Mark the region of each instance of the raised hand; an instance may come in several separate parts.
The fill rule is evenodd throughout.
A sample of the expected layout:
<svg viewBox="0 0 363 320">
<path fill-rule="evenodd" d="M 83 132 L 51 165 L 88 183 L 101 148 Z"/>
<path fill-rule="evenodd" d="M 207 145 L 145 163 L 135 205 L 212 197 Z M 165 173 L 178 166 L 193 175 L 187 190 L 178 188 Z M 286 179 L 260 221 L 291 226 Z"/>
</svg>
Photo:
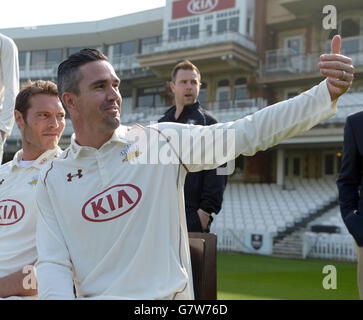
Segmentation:
<svg viewBox="0 0 363 320">
<path fill-rule="evenodd" d="M 321 74 L 327 77 L 327 84 L 330 95 L 332 101 L 336 100 L 341 95 L 347 91 L 351 85 L 354 78 L 354 68 L 352 64 L 352 60 L 350 58 L 340 54 L 341 44 L 341 38 L 339 35 L 335 35 L 332 40 L 331 45 L 331 54 L 324 54 L 320 56 L 320 61 L 318 65 Z"/>
</svg>

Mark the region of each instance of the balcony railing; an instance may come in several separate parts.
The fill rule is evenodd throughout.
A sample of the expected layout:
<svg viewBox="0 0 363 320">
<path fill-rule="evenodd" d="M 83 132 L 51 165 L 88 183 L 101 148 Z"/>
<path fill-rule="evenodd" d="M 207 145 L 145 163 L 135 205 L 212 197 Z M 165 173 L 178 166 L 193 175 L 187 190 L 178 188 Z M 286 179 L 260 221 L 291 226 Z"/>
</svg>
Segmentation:
<svg viewBox="0 0 363 320">
<path fill-rule="evenodd" d="M 60 62 L 48 62 L 44 64 L 32 65 L 31 64 L 28 68 L 24 66 L 23 65 L 20 69 L 20 78 L 23 79 L 39 79 L 48 78 L 55 79 L 57 76 L 57 70 L 59 63 Z"/>
<path fill-rule="evenodd" d="M 116 71 L 120 71 L 134 69 L 140 68 L 140 65 L 137 60 L 137 56 L 135 54 L 131 55 L 126 55 L 118 54 L 116 55 L 110 56 L 110 61 Z"/>
<path fill-rule="evenodd" d="M 317 65 L 320 59 L 322 52 L 308 53 L 297 53 L 293 50 L 289 48 L 279 48 L 281 49 L 270 50 L 266 51 L 265 61 L 260 63 L 260 75 L 263 77 L 267 77 L 278 76 L 286 74 L 304 74 L 318 72 L 319 70 Z M 341 53 L 351 58 L 355 67 L 359 66 L 363 66 L 363 37 L 350 37 L 352 38 L 343 39 Z M 330 41 L 327 41 L 326 48 L 326 52 L 329 52 L 330 48 Z"/>
<path fill-rule="evenodd" d="M 234 100 L 218 101 L 202 104 L 205 108 L 213 113 L 221 122 L 225 122 L 238 119 L 257 111 L 267 106 L 267 101 L 262 98 L 256 98 L 254 99 Z M 142 124 L 148 124 L 152 121 L 156 121 L 162 117 L 162 116 L 168 108 L 164 106 L 156 106 L 152 107 L 140 107 L 133 109 L 131 113 L 123 113 L 121 117 L 122 124 L 131 124 L 136 122 Z"/>
<path fill-rule="evenodd" d="M 256 51 L 256 46 L 253 39 L 247 36 L 237 32 L 231 31 L 220 32 L 216 32 L 200 31 L 199 33 L 187 34 L 177 38 L 171 38 L 158 44 L 144 45 L 142 49 L 141 55 L 168 51 L 189 48 L 199 47 L 208 45 L 215 44 L 230 42 L 234 42 L 239 44 L 244 47 L 249 49 L 252 51 Z"/>
</svg>

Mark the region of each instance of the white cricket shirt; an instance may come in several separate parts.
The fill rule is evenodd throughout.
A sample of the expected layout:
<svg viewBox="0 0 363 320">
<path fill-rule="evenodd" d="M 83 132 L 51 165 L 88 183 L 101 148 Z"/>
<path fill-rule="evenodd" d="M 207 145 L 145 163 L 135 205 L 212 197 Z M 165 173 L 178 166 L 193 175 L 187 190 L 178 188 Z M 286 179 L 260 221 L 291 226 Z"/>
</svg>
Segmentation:
<svg viewBox="0 0 363 320">
<path fill-rule="evenodd" d="M 70 146 L 59 159 L 55 159 L 47 170 L 43 170 L 37 186 L 36 201 L 39 212 L 37 235 L 38 261 L 36 265 L 40 299 L 73 299 L 73 272 L 77 281 L 76 285 L 80 297 L 102 299 L 193 299 L 192 275 L 184 205 L 183 185 L 187 170 L 194 171 L 215 168 L 227 160 L 231 160 L 240 154 L 250 155 L 276 144 L 282 140 L 306 130 L 337 113 L 335 103 L 331 103 L 326 83 L 322 81 L 320 85 L 290 100 L 276 104 L 237 121 L 206 126 L 197 126 L 173 123 L 162 123 L 144 128 L 136 125 L 132 127 L 120 126 L 109 141 L 99 149 L 78 146 L 73 135 Z M 216 135 L 206 141 L 202 148 L 205 164 L 187 163 L 192 151 L 209 130 L 226 132 L 230 130 L 235 133 L 235 145 L 229 145 L 225 159 L 221 150 L 222 135 Z M 175 133 L 180 137 L 184 129 L 193 131 L 193 143 L 178 143 Z M 163 163 L 152 164 L 155 156 L 161 156 Z M 167 143 L 165 137 L 171 137 Z"/>
<path fill-rule="evenodd" d="M 45 164 L 61 154 L 62 150 L 58 148 L 45 152 L 29 166 L 25 168 L 21 167 L 20 162 L 22 159 L 22 150 L 18 151 L 15 155 L 13 160 L 1 166 L 0 167 L 0 278 L 21 270 L 25 266 L 34 262 L 37 258 L 37 254 L 35 244 L 35 237 L 37 214 L 35 208 L 35 189 L 37 183 L 40 170 Z"/>
<path fill-rule="evenodd" d="M 8 135 L 10 135 L 14 124 L 14 114 L 15 100 L 19 90 L 19 73 L 18 50 L 13 40 L 2 34 L 0 34 L 0 130 L 4 131 Z"/>
</svg>

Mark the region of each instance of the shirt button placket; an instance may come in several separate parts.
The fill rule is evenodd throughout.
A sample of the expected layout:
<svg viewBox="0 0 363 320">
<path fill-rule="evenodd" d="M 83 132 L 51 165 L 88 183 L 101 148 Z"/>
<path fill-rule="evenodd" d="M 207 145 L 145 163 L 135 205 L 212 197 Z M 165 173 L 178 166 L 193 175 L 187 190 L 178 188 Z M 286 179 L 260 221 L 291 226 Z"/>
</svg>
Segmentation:
<svg viewBox="0 0 363 320">
<path fill-rule="evenodd" d="M 108 182 L 108 176 L 104 161 L 104 160 L 101 153 L 97 153 L 97 159 L 98 167 L 100 172 L 100 176 L 101 176 L 103 186 L 107 186 Z"/>
</svg>

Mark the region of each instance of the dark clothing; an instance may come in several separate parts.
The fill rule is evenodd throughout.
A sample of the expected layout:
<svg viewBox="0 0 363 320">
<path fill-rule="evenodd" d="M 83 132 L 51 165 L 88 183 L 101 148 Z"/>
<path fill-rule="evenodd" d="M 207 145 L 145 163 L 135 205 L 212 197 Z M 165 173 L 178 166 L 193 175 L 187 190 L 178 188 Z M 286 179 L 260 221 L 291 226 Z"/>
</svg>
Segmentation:
<svg viewBox="0 0 363 320">
<path fill-rule="evenodd" d="M 363 246 L 363 196 L 359 193 L 362 192 L 363 180 L 363 111 L 349 116 L 346 121 L 344 132 L 343 154 L 341 167 L 337 183 L 339 191 L 339 203 L 343 220 L 359 247 Z"/>
<path fill-rule="evenodd" d="M 201 223 L 197 211 L 199 208 L 209 213 L 213 213 L 218 214 L 221 208 L 223 199 L 223 195 L 227 180 L 227 176 L 221 175 L 216 175 L 216 169 L 212 170 L 206 170 L 198 172 L 191 172 L 187 174 L 184 187 L 185 203 L 188 231 L 191 232 L 209 232 L 209 230 L 202 230 Z M 173 122 L 200 125 L 211 125 L 217 123 L 217 119 L 201 107 L 198 101 L 197 103 L 189 106 L 185 106 L 178 119 L 175 119 L 176 106 L 169 108 L 161 119 L 159 119 L 159 122 Z"/>
</svg>

